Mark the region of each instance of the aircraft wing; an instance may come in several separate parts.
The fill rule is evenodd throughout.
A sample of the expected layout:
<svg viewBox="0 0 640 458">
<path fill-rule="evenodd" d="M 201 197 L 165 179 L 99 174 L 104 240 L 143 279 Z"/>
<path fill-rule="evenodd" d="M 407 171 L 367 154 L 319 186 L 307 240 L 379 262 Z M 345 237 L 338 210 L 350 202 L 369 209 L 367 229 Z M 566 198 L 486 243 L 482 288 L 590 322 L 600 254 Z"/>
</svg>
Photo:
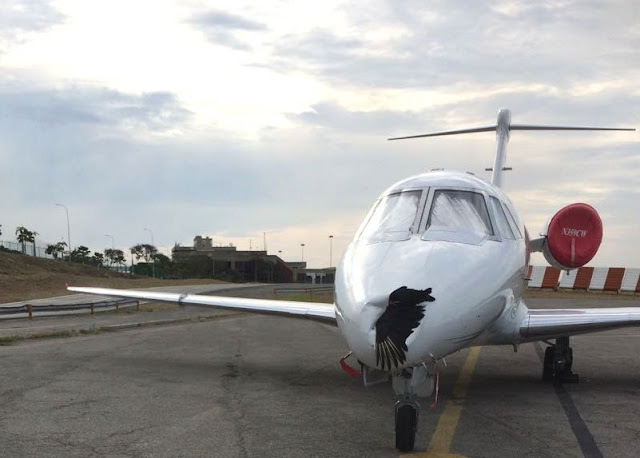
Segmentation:
<svg viewBox="0 0 640 458">
<path fill-rule="evenodd" d="M 627 327 L 640 326 L 640 307 L 621 307 L 619 308 L 597 308 L 575 309 L 529 309 L 528 314 L 521 324 L 520 333 L 523 341 L 531 341 L 549 339 L 565 336 L 595 332 Z"/>
<path fill-rule="evenodd" d="M 327 322 L 336 325 L 336 317 L 335 306 L 331 304 L 277 300 L 270 300 L 230 297 L 145 291 L 87 287 L 67 287 L 69 291 L 98 295 L 177 303 L 181 305 L 189 304 L 244 311 L 265 314 L 281 315 Z"/>
</svg>

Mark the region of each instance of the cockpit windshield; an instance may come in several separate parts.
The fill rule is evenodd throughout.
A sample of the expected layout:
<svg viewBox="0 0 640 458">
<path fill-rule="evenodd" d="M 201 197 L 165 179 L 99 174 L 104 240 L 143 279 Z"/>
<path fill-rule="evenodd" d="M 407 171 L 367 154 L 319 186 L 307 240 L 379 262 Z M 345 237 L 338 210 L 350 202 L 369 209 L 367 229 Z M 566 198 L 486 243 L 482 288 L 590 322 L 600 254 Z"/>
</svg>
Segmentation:
<svg viewBox="0 0 640 458">
<path fill-rule="evenodd" d="M 411 233 L 411 229 L 416 219 L 420 202 L 422 191 L 416 190 L 414 191 L 405 191 L 388 195 L 381 199 L 363 230 L 360 236 L 360 240 L 366 243 L 371 243 L 384 241 L 405 240 L 409 238 Z"/>
<path fill-rule="evenodd" d="M 484 197 L 482 194 L 470 191 L 448 190 L 436 190 L 435 192 L 427 226 L 427 230 L 432 230 L 454 232 L 471 232 L 489 235 L 493 235 L 493 231 L 486 205 Z"/>
</svg>

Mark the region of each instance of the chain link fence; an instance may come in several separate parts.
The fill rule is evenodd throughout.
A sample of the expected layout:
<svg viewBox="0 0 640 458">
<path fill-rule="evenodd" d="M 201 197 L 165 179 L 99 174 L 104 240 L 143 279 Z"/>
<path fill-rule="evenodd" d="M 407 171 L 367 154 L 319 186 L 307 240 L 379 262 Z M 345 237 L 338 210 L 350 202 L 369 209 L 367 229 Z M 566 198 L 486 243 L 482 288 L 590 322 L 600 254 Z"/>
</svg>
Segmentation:
<svg viewBox="0 0 640 458">
<path fill-rule="evenodd" d="M 24 254 L 41 258 L 50 259 L 54 259 L 52 255 L 47 254 L 46 251 L 47 247 L 39 245 L 32 243 L 24 243 Z M 8 241 L 4 241 L 0 240 L 0 247 L 1 247 L 7 250 L 23 253 L 23 244 L 16 242 Z"/>
<path fill-rule="evenodd" d="M 24 243 L 24 253 L 28 256 L 33 256 L 45 259 L 55 259 L 52 255 L 46 253 L 47 246 L 30 243 Z M 0 250 L 7 250 L 19 253 L 23 253 L 23 245 L 17 242 L 0 240 Z M 125 264 L 115 265 L 109 265 L 108 260 L 101 266 L 112 271 L 127 274 L 131 273 L 131 267 Z M 64 256 L 59 255 L 59 259 L 63 258 L 67 261 L 68 252 L 64 252 Z"/>
</svg>

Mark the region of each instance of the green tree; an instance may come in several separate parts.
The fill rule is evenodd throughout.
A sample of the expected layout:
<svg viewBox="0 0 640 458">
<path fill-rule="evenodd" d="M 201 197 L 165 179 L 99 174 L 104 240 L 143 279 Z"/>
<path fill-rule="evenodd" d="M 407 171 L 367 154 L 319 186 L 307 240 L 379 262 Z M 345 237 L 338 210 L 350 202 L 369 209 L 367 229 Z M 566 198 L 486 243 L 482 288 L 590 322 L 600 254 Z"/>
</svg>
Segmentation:
<svg viewBox="0 0 640 458">
<path fill-rule="evenodd" d="M 132 255 L 133 258 L 134 256 L 136 260 L 140 260 L 144 255 L 144 248 L 143 250 L 141 243 L 130 248 L 130 251 Z"/>
<path fill-rule="evenodd" d="M 104 254 L 99 252 L 94 252 L 92 260 L 94 265 L 96 265 L 98 267 L 102 267 L 104 264 Z"/>
<path fill-rule="evenodd" d="M 161 278 L 165 278 L 174 274 L 174 265 L 170 258 L 159 252 L 153 253 L 153 261 L 155 266 L 156 276 L 159 276 Z"/>
<path fill-rule="evenodd" d="M 31 242 L 33 245 L 33 256 L 35 257 L 37 256 L 36 249 L 36 241 L 35 237 L 39 234 L 35 231 L 32 231 L 31 234 L 29 242 Z"/>
<path fill-rule="evenodd" d="M 85 263 L 89 260 L 89 256 L 91 252 L 86 246 L 79 246 L 72 251 L 70 255 L 73 262 Z"/>
<path fill-rule="evenodd" d="M 125 260 L 124 253 L 122 250 L 116 249 L 105 249 L 104 254 L 110 265 L 114 264 L 119 265 L 124 264 Z"/>
<path fill-rule="evenodd" d="M 45 252 L 50 255 L 53 256 L 54 259 L 58 259 L 58 256 L 61 256 L 64 252 L 66 246 L 66 242 L 59 242 L 57 243 L 48 245 Z"/>
<path fill-rule="evenodd" d="M 171 259 L 162 253 L 157 252 L 155 253 L 154 253 L 152 257 L 153 261 L 160 265 L 166 265 L 171 263 Z"/>
<path fill-rule="evenodd" d="M 21 245 L 22 254 L 26 254 L 26 243 L 35 241 L 35 237 L 36 233 L 29 230 L 23 226 L 17 227 L 15 232 L 17 240 Z"/>
<path fill-rule="evenodd" d="M 148 244 L 138 244 L 130 248 L 130 250 L 133 256 L 135 256 L 136 260 L 144 259 L 145 262 L 148 263 L 152 260 L 154 255 L 157 253 L 157 249 L 155 246 Z"/>
</svg>

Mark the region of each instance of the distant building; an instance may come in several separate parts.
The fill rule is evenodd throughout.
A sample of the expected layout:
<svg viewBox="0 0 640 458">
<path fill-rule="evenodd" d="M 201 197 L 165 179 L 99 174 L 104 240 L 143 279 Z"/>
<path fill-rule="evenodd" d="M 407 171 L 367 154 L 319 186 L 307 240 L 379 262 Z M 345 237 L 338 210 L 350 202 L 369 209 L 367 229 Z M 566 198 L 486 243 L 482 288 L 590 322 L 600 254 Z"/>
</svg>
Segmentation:
<svg viewBox="0 0 640 458">
<path fill-rule="evenodd" d="M 234 245 L 224 246 L 214 246 L 211 238 L 198 235 L 194 238 L 193 246 L 181 246 L 177 243 L 172 250 L 172 258 L 175 263 L 198 264 L 198 272 L 206 271 L 209 276 L 227 276 L 253 282 L 276 283 L 286 283 L 293 282 L 318 284 L 333 283 L 335 276 L 335 268 L 315 269 L 308 269 L 306 262 L 286 262 L 276 255 L 269 254 L 265 251 L 239 251 Z"/>
<path fill-rule="evenodd" d="M 332 267 L 330 268 L 304 269 L 304 275 L 306 276 L 307 282 L 309 281 L 313 284 L 333 284 L 335 280 L 335 274 L 336 268 Z"/>
<path fill-rule="evenodd" d="M 213 246 L 211 237 L 203 237 L 198 235 L 194 239 L 194 246 L 181 246 L 177 244 L 172 248 L 172 258 L 175 263 L 199 263 L 208 262 L 205 266 L 209 268 L 210 261 L 210 275 L 227 275 L 231 278 L 239 277 L 246 281 L 272 283 L 284 283 L 296 281 L 297 276 L 289 265 L 276 255 L 270 255 L 265 251 L 240 251 L 234 246 Z"/>
<path fill-rule="evenodd" d="M 300 283 L 323 284 L 333 284 L 335 277 L 335 268 L 307 268 L 306 262 L 287 262 L 286 264 L 292 269 L 294 281 Z"/>
<path fill-rule="evenodd" d="M 307 282 L 306 273 L 305 274 L 306 268 L 306 262 L 286 262 L 287 266 L 291 269 L 292 273 L 292 277 L 294 282 L 303 283 Z"/>
</svg>

